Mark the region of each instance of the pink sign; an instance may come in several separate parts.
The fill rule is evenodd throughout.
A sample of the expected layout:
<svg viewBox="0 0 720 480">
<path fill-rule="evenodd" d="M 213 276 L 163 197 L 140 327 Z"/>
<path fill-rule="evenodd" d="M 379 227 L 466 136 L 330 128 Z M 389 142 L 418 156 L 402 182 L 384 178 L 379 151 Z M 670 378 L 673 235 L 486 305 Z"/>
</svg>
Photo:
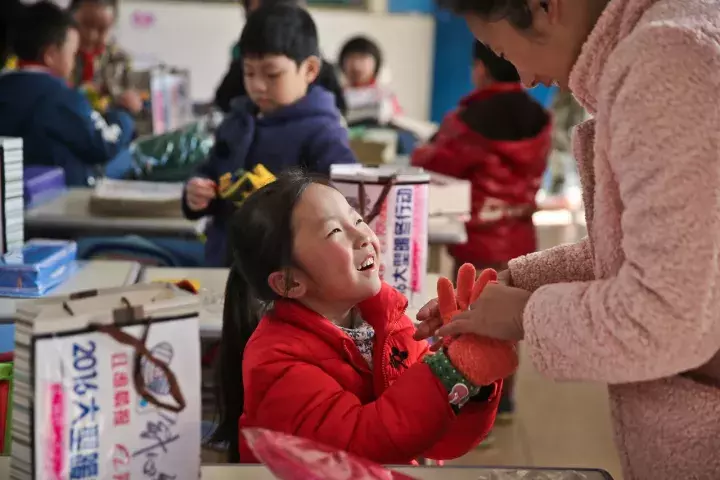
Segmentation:
<svg viewBox="0 0 720 480">
<path fill-rule="evenodd" d="M 146 12 L 137 10 L 132 13 L 131 18 L 131 23 L 133 27 L 140 28 L 148 28 L 152 27 L 155 23 L 156 19 L 155 15 L 151 12 Z"/>
</svg>

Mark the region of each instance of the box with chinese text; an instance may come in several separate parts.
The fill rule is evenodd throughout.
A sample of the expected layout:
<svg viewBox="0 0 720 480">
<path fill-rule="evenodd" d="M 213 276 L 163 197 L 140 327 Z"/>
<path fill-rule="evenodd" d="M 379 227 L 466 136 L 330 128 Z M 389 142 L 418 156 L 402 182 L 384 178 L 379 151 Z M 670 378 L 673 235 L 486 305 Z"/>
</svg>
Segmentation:
<svg viewBox="0 0 720 480">
<path fill-rule="evenodd" d="M 17 315 L 15 390 L 13 406 L 11 479 L 71 480 L 90 479 L 199 479 L 200 465 L 200 359 L 197 297 L 167 284 L 150 284 L 123 288 L 86 292 L 23 304 Z"/>
<path fill-rule="evenodd" d="M 423 292 L 427 269 L 428 247 L 428 197 L 430 176 L 421 169 L 388 165 L 377 167 L 367 167 L 360 165 L 332 165 L 331 170 L 331 178 L 334 185 L 365 218 L 378 237 L 381 249 L 380 275 L 382 279 L 407 296 L 412 307 L 424 302 Z"/>
</svg>

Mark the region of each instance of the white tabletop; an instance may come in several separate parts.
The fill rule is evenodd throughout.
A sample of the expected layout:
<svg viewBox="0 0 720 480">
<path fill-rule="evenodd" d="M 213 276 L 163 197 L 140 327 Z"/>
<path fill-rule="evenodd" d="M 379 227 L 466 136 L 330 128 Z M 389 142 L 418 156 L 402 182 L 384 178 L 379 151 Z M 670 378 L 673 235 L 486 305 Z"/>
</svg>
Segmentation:
<svg viewBox="0 0 720 480">
<path fill-rule="evenodd" d="M 411 476 L 418 480 L 480 480 L 494 478 L 501 478 L 505 480 L 527 480 L 531 478 L 537 478 L 541 474 L 546 474 L 541 478 L 552 478 L 556 480 L 567 480 L 580 478 L 577 473 L 581 473 L 586 480 L 613 480 L 608 475 L 599 471 L 583 470 L 575 472 L 571 470 L 544 470 L 520 469 L 509 467 L 494 468 L 483 467 L 446 466 L 440 467 L 390 467 L 396 471 Z M 231 465 L 203 465 L 201 469 L 201 479 L 206 480 L 276 480 L 275 476 L 266 468 L 260 465 L 245 466 Z M 10 457 L 0 457 L 0 479 L 10 478 Z"/>
<path fill-rule="evenodd" d="M 141 266 L 137 262 L 117 261 L 91 261 L 89 262 L 79 262 L 76 270 L 69 279 L 51 292 L 49 296 L 66 295 L 73 292 L 86 290 L 119 287 L 133 284 L 137 281 Z M 15 314 L 17 303 L 31 300 L 4 297 L 0 297 L 0 320 L 11 320 Z"/>
<path fill-rule="evenodd" d="M 25 225 L 33 236 L 44 236 L 48 232 L 59 232 L 67 236 L 90 235 L 125 235 L 129 234 L 163 236 L 173 236 L 187 238 L 195 238 L 203 230 L 205 221 L 191 221 L 181 217 L 169 218 L 157 217 L 153 218 L 98 216 L 90 213 L 89 204 L 92 189 L 86 188 L 72 188 L 65 194 L 51 201 L 31 208 L 25 212 Z"/>
<path fill-rule="evenodd" d="M 201 302 L 203 306 L 200 316 L 200 332 L 203 337 L 219 336 L 222 329 L 222 316 L 225 287 L 228 275 L 228 269 L 180 268 L 146 268 L 142 275 L 141 282 L 165 281 L 175 281 L 185 279 L 198 281 L 200 285 Z M 427 300 L 435 297 L 435 287 L 437 283 L 438 275 L 429 273 L 426 278 L 426 292 L 425 296 Z M 418 310 L 423 305 L 419 304 L 410 306 L 407 311 L 407 315 L 414 320 Z"/>
</svg>

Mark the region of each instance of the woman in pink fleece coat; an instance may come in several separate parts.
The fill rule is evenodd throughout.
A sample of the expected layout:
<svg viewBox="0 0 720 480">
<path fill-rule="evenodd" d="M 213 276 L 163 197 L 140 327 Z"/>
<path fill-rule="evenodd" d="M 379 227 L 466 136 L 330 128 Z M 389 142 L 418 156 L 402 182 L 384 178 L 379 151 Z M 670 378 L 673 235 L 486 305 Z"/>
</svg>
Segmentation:
<svg viewBox="0 0 720 480">
<path fill-rule="evenodd" d="M 516 259 L 502 275 L 505 283 L 488 287 L 470 311 L 436 332 L 440 325 L 434 301 L 419 313 L 418 339 L 435 333 L 444 336 L 467 332 L 508 339 L 522 339 L 537 370 L 559 380 L 588 380 L 609 383 L 617 445 L 622 457 L 626 480 L 720 479 L 720 217 L 720 0 L 439 0 L 442 5 L 464 16 L 476 37 L 516 65 L 526 83 L 556 83 L 571 90 L 593 117 L 575 130 L 575 152 L 581 175 L 589 236 L 577 244 L 562 246 Z"/>
</svg>

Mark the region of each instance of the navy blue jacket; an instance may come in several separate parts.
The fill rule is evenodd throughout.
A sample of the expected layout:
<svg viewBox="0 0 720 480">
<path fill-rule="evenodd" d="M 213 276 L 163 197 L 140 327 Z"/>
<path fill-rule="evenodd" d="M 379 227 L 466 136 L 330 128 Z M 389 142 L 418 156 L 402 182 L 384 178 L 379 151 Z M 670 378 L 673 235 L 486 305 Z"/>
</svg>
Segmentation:
<svg viewBox="0 0 720 480">
<path fill-rule="evenodd" d="M 21 137 L 24 141 L 24 165 L 60 166 L 65 170 L 66 182 L 68 186 L 87 186 L 89 178 L 96 176 L 111 159 L 128 147 L 133 135 L 133 120 L 127 112 L 120 110 L 110 110 L 104 118 L 100 113 L 93 111 L 87 99 L 79 92 L 69 87 L 64 80 L 40 70 L 20 70 L 0 73 L 0 136 Z"/>
<path fill-rule="evenodd" d="M 257 108 L 246 96 L 233 101 L 231 110 L 216 132 L 216 142 L 208 160 L 198 170 L 196 176 L 212 179 L 217 182 L 222 175 L 240 170 L 251 170 L 258 164 L 262 164 L 272 173 L 277 175 L 287 168 L 300 166 L 311 172 L 329 175 L 330 165 L 338 163 L 355 163 L 356 159 L 349 146 L 349 140 L 333 95 L 319 86 L 313 86 L 301 100 L 267 115 L 258 116 Z M 187 219 L 198 219 L 209 214 L 213 217 L 207 230 L 206 255 L 207 266 L 223 266 L 226 253 L 226 222 L 234 209 L 227 201 L 215 199 L 205 211 L 192 212 L 183 199 L 183 208 Z"/>
</svg>

